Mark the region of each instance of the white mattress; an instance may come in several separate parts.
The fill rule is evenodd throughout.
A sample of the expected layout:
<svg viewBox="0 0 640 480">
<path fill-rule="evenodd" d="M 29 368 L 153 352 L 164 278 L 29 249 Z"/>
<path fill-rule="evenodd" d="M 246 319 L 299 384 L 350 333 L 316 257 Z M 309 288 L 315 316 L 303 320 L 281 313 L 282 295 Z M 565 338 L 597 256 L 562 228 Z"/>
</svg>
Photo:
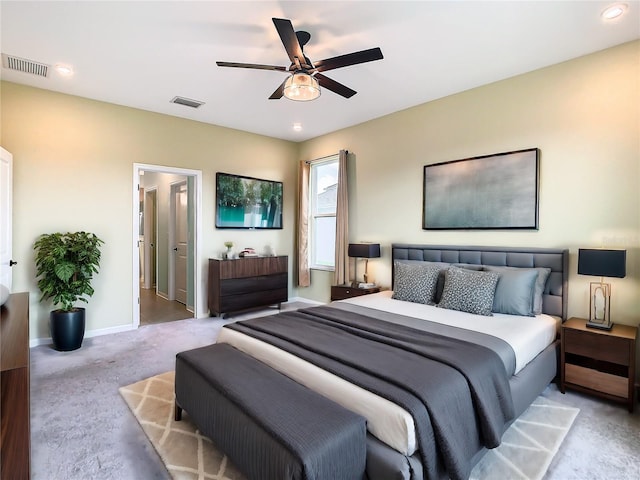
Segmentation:
<svg viewBox="0 0 640 480">
<path fill-rule="evenodd" d="M 416 451 L 415 426 L 412 417 L 406 410 L 391 402 L 276 347 L 239 332 L 222 328 L 218 338 L 218 343 L 227 343 L 250 355 L 311 389 L 316 391 L 366 418 L 369 432 L 383 442 L 405 455 L 411 455 Z M 376 309 L 424 319 L 490 334 L 502 339 L 511 345 L 516 354 L 516 373 L 554 340 L 560 319 L 546 315 L 527 317 L 496 314 L 492 317 L 479 316 L 425 305 L 391 299 L 391 292 L 387 291 L 376 294 L 363 296 L 342 301 Z"/>
</svg>

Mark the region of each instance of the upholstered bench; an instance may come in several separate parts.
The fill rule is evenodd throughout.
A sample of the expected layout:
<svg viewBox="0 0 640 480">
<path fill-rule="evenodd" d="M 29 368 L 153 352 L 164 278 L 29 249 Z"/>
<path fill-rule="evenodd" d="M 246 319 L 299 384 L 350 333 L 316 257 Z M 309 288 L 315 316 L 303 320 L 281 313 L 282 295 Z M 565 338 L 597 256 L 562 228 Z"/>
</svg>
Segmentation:
<svg viewBox="0 0 640 480">
<path fill-rule="evenodd" d="M 176 420 L 181 420 L 182 408 L 186 411 L 200 431 L 211 439 L 249 479 L 272 480 L 304 479 L 313 480 L 358 480 L 364 477 L 366 458 L 366 427 L 364 418 L 299 384 L 268 366 L 227 344 L 213 345 L 179 353 L 176 357 L 175 389 L 176 399 L 175 412 Z"/>
</svg>

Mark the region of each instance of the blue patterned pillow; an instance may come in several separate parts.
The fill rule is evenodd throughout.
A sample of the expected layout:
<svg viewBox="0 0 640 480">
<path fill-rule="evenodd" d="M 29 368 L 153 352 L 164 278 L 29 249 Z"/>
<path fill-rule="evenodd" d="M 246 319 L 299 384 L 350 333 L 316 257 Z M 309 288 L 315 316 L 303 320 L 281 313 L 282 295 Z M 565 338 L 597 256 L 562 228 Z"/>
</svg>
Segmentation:
<svg viewBox="0 0 640 480">
<path fill-rule="evenodd" d="M 442 267 L 441 265 L 422 262 L 412 262 L 394 261 L 394 291 L 392 297 L 394 299 L 425 304 L 433 304 L 438 275 Z"/>
<path fill-rule="evenodd" d="M 445 274 L 445 283 L 441 300 L 438 307 L 461 311 L 479 315 L 492 316 L 492 310 L 496 286 L 500 275 L 495 272 L 491 272 L 477 271 L 453 267 L 450 267 Z"/>
</svg>

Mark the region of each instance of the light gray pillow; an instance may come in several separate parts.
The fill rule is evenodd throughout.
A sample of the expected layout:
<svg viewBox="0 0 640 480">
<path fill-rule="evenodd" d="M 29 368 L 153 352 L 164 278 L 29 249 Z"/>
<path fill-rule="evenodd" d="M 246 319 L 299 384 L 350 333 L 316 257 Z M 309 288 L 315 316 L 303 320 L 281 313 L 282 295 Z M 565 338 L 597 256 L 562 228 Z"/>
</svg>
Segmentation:
<svg viewBox="0 0 640 480">
<path fill-rule="evenodd" d="M 438 264 L 434 264 L 427 262 L 412 262 L 394 261 L 394 291 L 392 295 L 393 299 L 425 304 L 433 304 L 438 276 L 442 266 Z"/>
<path fill-rule="evenodd" d="M 500 277 L 497 284 L 494 299 L 493 308 L 492 312 L 513 315 L 530 316 L 534 316 L 533 309 L 534 293 L 536 280 L 538 276 L 538 272 L 534 270 L 504 269 L 499 271 Z"/>
<path fill-rule="evenodd" d="M 480 271 L 483 269 L 483 265 L 478 264 L 460 263 L 453 263 L 452 266 L 453 266 L 470 270 Z"/>
<path fill-rule="evenodd" d="M 461 311 L 479 315 L 492 316 L 492 310 L 496 286 L 500 275 L 496 272 L 481 271 L 477 271 L 453 267 L 449 267 L 445 274 L 445 284 L 441 299 L 438 307 Z"/>
<path fill-rule="evenodd" d="M 485 265 L 483 270 L 496 272 L 509 271 L 535 271 L 537 275 L 534 288 L 532 312 L 534 316 L 542 313 L 543 297 L 546 288 L 546 284 L 551 272 L 551 269 L 546 267 L 519 267 L 493 266 Z"/>
</svg>

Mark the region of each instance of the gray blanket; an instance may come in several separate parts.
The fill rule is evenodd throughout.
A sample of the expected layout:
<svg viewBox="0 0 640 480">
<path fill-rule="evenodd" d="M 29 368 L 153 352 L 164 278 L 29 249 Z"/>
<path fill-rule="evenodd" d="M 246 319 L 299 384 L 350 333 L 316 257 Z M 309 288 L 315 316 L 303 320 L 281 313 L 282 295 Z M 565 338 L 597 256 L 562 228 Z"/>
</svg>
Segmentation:
<svg viewBox="0 0 640 480">
<path fill-rule="evenodd" d="M 326 306 L 321 306 L 238 323 L 225 326 L 279 347 L 405 408 L 414 417 L 418 445 L 427 479 L 467 479 L 471 470 L 470 459 L 483 447 L 496 448 L 508 422 L 513 419 L 514 413 L 507 373 L 500 357 L 489 348 L 461 340 L 419 330 L 404 325 L 391 323 L 357 313 Z"/>
</svg>

